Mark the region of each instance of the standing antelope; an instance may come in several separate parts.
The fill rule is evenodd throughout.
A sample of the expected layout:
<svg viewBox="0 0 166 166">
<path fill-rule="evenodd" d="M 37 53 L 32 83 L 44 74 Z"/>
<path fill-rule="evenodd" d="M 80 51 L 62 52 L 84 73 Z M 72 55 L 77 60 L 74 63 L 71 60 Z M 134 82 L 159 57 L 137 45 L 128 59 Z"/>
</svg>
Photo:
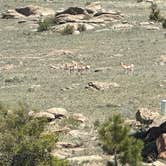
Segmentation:
<svg viewBox="0 0 166 166">
<path fill-rule="evenodd" d="M 132 73 L 134 70 L 134 64 L 129 64 L 131 65 L 125 64 L 122 62 L 120 64 L 121 66 L 124 70 L 127 75 L 130 71 Z"/>
</svg>

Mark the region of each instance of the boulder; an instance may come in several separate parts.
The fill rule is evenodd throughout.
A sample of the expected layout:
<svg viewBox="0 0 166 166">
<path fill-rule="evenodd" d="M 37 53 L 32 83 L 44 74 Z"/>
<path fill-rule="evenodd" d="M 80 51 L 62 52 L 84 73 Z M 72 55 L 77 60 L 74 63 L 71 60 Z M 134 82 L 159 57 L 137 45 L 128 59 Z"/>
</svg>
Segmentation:
<svg viewBox="0 0 166 166">
<path fill-rule="evenodd" d="M 161 57 L 160 55 L 160 61 L 164 63 L 166 63 L 166 55 L 162 55 Z"/>
<path fill-rule="evenodd" d="M 114 82 L 107 83 L 105 82 L 101 82 L 95 81 L 93 82 L 89 82 L 87 86 L 84 88 L 89 88 L 99 90 L 105 90 L 115 87 L 115 88 L 120 86 L 116 83 Z"/>
<path fill-rule="evenodd" d="M 158 153 L 158 157 L 164 159 L 166 159 L 166 133 L 165 133 L 161 135 L 157 138 L 156 143 Z"/>
<path fill-rule="evenodd" d="M 16 19 L 25 18 L 25 16 L 19 13 L 14 10 L 8 10 L 2 13 L 2 19 Z"/>
<path fill-rule="evenodd" d="M 76 162 L 80 164 L 82 163 L 96 161 L 97 162 L 98 160 L 98 162 L 103 160 L 103 157 L 98 155 L 91 155 L 89 156 L 81 156 L 69 158 L 67 159 L 71 162 Z"/>
<path fill-rule="evenodd" d="M 75 15 L 67 14 L 59 14 L 61 15 L 57 15 L 56 14 L 55 19 L 56 24 L 61 24 L 68 23 L 72 22 L 70 23 L 75 22 L 82 22 L 80 21 L 84 19 L 84 15 L 82 14 Z"/>
<path fill-rule="evenodd" d="M 86 12 L 84 8 L 80 7 L 70 7 L 64 10 L 65 11 L 58 12 L 57 11 L 56 16 L 63 14 L 77 15 L 84 14 L 86 13 L 84 12 Z"/>
<path fill-rule="evenodd" d="M 158 112 L 153 112 L 155 111 L 150 110 L 147 108 L 140 108 L 136 113 L 136 120 L 143 124 L 148 125 L 152 124 L 154 120 L 155 119 L 159 117 L 160 116 Z"/>
<path fill-rule="evenodd" d="M 153 162 L 153 165 L 151 166 L 165 166 L 166 164 L 162 162 L 157 160 L 158 161 Z"/>
<path fill-rule="evenodd" d="M 42 111 L 40 112 L 38 112 L 31 115 L 35 118 L 46 118 L 50 121 L 54 120 L 55 118 L 55 116 L 51 113 L 46 112 Z"/>
<path fill-rule="evenodd" d="M 47 109 L 46 112 L 54 115 L 55 118 L 60 118 L 64 117 L 67 118 L 68 117 L 68 113 L 66 109 L 62 108 L 58 108 L 54 107 L 53 108 Z"/>
<path fill-rule="evenodd" d="M 43 16 L 55 15 L 55 11 L 53 9 L 45 8 L 38 6 L 29 5 L 29 6 L 22 7 L 18 7 L 14 10 L 8 10 L 2 13 L 2 18 L 5 19 L 14 19 L 25 18 L 29 16 L 36 16 L 34 17 Z"/>
<path fill-rule="evenodd" d="M 28 5 L 30 6 L 21 7 L 17 7 L 15 10 L 19 13 L 25 16 L 29 16 L 33 15 L 40 16 L 44 16 L 55 15 L 55 11 L 53 9 L 40 7 L 41 6 Z"/>
<path fill-rule="evenodd" d="M 88 120 L 85 116 L 80 113 L 74 113 L 72 116 L 73 119 L 75 120 L 83 123 L 87 121 Z"/>
</svg>

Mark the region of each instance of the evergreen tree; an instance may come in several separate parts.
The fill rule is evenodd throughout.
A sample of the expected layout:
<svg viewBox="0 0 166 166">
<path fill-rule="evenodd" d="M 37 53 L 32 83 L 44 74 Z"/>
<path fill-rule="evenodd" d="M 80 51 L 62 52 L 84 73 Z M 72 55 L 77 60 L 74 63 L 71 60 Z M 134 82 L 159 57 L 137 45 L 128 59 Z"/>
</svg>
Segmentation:
<svg viewBox="0 0 166 166">
<path fill-rule="evenodd" d="M 120 115 L 114 115 L 114 116 L 107 121 L 108 122 L 103 123 L 99 129 L 99 133 L 100 139 L 103 145 L 107 150 L 110 153 L 114 155 L 115 166 L 118 166 L 118 160 L 120 160 L 121 164 L 126 165 L 124 164 L 128 164 L 132 166 L 140 166 L 140 161 L 142 160 L 141 153 L 141 152 L 143 145 L 141 141 L 129 136 L 130 127 L 125 125 L 124 122 L 124 121 Z"/>
<path fill-rule="evenodd" d="M 53 134 L 42 134 L 44 127 L 48 120 L 44 119 L 34 119 L 28 116 L 28 112 L 27 107 L 23 106 L 25 105 L 20 105 L 20 107 L 12 111 L 1 106 L 0 107 L 0 166 L 67 166 L 68 164 L 67 162 L 62 160 L 58 160 L 57 158 L 53 158 L 50 154 L 51 151 L 58 139 L 57 135 Z"/>
</svg>

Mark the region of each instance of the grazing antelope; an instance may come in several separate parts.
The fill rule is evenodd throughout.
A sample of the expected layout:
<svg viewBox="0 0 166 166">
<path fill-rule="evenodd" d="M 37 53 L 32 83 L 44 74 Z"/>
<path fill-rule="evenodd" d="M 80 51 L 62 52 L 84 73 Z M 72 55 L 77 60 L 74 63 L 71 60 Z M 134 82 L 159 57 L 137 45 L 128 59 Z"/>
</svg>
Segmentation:
<svg viewBox="0 0 166 166">
<path fill-rule="evenodd" d="M 125 64 L 122 62 L 120 64 L 121 66 L 124 70 L 126 74 L 130 72 L 132 73 L 134 70 L 134 64 L 129 64 L 131 65 Z"/>
</svg>

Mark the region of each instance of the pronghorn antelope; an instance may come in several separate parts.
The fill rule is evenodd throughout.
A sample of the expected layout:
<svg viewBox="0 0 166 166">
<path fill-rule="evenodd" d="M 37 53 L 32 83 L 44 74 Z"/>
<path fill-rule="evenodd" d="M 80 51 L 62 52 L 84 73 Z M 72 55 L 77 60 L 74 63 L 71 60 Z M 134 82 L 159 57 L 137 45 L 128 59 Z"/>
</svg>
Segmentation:
<svg viewBox="0 0 166 166">
<path fill-rule="evenodd" d="M 131 72 L 131 74 L 134 70 L 134 64 L 129 64 L 131 65 L 125 64 L 122 62 L 120 62 L 121 67 L 124 69 L 125 73 L 127 73 Z"/>
<path fill-rule="evenodd" d="M 68 71 L 72 72 L 76 71 L 81 73 L 82 72 L 86 70 L 89 70 L 90 68 L 90 66 L 89 65 L 85 65 L 81 62 L 72 61 L 72 63 L 68 63 L 64 64 L 64 69 L 66 70 L 70 70 Z"/>
</svg>

